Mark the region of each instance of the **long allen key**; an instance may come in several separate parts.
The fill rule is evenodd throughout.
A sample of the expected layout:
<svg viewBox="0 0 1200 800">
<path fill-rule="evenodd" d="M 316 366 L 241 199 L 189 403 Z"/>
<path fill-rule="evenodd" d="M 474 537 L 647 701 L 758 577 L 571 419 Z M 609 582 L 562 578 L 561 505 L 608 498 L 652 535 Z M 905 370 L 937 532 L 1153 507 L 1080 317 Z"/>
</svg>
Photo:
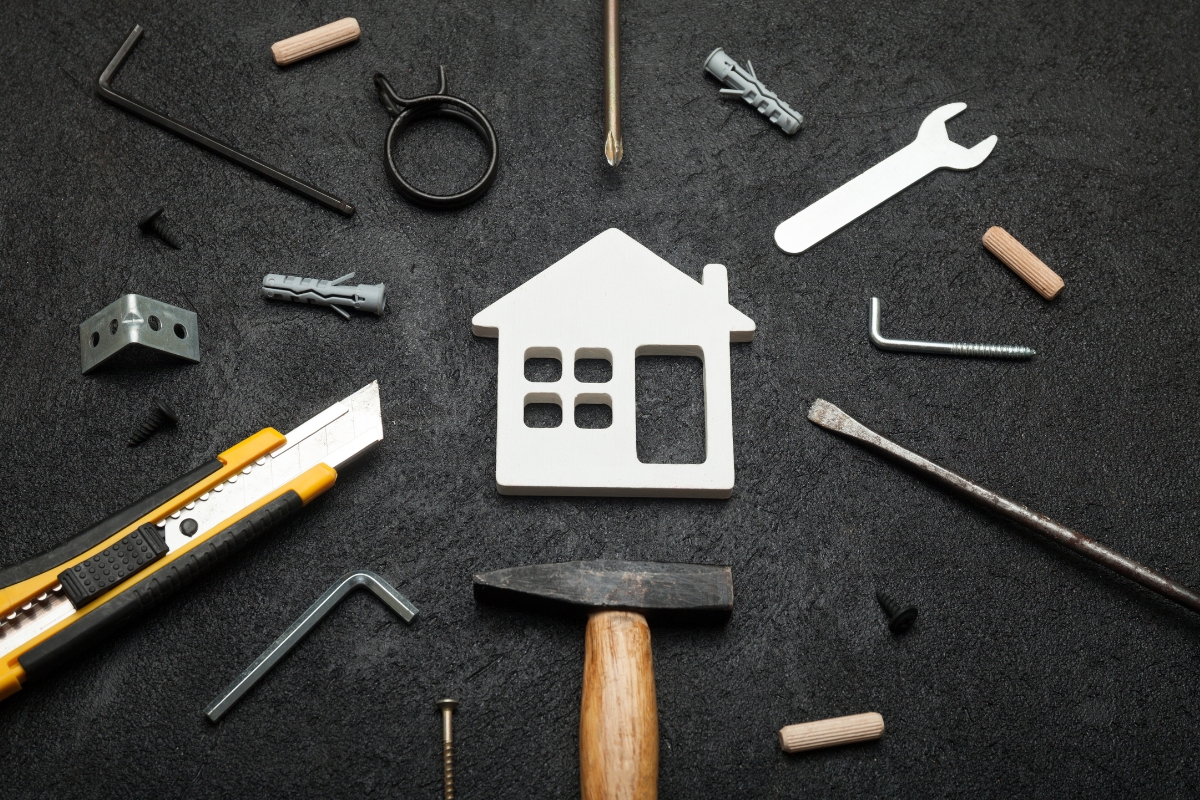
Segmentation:
<svg viewBox="0 0 1200 800">
<path fill-rule="evenodd" d="M 998 141 L 995 134 L 969 149 L 950 141 L 945 126 L 946 121 L 966 109 L 966 103 L 953 103 L 936 108 L 922 123 L 915 140 L 909 145 L 780 224 L 775 231 L 775 241 L 780 249 L 793 255 L 802 252 L 940 167 L 963 170 L 976 168 L 987 158 Z"/>
<path fill-rule="evenodd" d="M 136 25 L 116 52 L 97 80 L 96 91 L 102 98 L 171 132 L 219 155 L 280 185 L 347 216 L 354 215 L 354 206 L 307 182 L 303 181 L 233 147 L 147 106 L 139 101 L 112 88 L 111 84 L 115 75 L 143 33 L 143 27 Z"/>
</svg>

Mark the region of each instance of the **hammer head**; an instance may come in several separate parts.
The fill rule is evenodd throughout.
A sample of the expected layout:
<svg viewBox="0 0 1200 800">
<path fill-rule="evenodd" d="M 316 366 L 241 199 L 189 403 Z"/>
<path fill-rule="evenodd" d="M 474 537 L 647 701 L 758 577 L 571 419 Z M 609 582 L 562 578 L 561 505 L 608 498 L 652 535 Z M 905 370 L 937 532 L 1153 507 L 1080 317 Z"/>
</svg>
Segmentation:
<svg viewBox="0 0 1200 800">
<path fill-rule="evenodd" d="M 732 570 L 727 566 L 597 560 L 534 565 L 503 569 L 473 576 L 473 588 L 477 600 L 502 602 L 527 608 L 546 608 L 557 611 L 631 610 L 658 618 L 721 617 L 730 614 L 733 604 Z"/>
</svg>

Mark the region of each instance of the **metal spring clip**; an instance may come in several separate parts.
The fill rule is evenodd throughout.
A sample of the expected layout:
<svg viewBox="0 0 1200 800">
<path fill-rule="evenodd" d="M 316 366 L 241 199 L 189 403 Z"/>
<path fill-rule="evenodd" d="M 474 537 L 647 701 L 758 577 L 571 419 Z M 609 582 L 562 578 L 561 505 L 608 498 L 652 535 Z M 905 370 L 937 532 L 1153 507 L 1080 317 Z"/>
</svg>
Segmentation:
<svg viewBox="0 0 1200 800">
<path fill-rule="evenodd" d="M 477 108 L 464 100 L 446 94 L 446 80 L 444 67 L 439 67 L 439 87 L 435 94 L 409 99 L 401 98 L 381 73 L 375 73 L 374 80 L 380 100 L 389 113 L 396 117 L 386 138 L 385 164 L 388 177 L 401 195 L 414 204 L 433 209 L 452 209 L 468 204 L 480 198 L 487 192 L 495 178 L 498 161 L 498 143 L 494 130 L 485 115 Z M 464 191 L 450 195 L 435 195 L 417 189 L 400 174 L 393 156 L 394 145 L 401 132 L 413 122 L 431 116 L 448 117 L 467 124 L 483 138 L 490 150 L 490 161 L 482 177 L 472 186 Z"/>
</svg>

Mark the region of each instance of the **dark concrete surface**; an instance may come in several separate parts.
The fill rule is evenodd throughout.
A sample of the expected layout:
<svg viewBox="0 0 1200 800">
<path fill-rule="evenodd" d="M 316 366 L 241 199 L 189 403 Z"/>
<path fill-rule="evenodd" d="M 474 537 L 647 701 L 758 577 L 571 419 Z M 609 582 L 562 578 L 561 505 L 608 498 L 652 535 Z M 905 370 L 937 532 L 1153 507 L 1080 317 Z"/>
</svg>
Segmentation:
<svg viewBox="0 0 1200 800">
<path fill-rule="evenodd" d="M 0 793 L 5 797 L 438 797 L 441 777 L 437 697 L 459 696 L 457 780 L 461 798 L 577 797 L 577 734 L 583 624 L 475 607 L 471 573 L 521 563 L 601 557 L 731 563 L 738 606 L 723 629 L 660 628 L 654 634 L 661 733 L 661 798 L 932 796 L 1187 797 L 1200 793 L 1200 618 L 951 496 L 804 420 L 808 403 L 823 396 L 887 436 L 1194 586 L 1200 584 L 1197 213 L 1200 140 L 1200 13 L 1193 2 L 625 3 L 623 9 L 625 163 L 613 171 L 602 162 L 601 2 L 118 3 L 5 1 L 0 39 L 0 294 L 4 305 L 0 374 L 0 563 L 28 558 L 266 425 L 285 430 L 373 379 L 381 381 L 386 438 L 374 456 L 283 528 L 91 655 L 0 703 Z M 607 227 L 617 226 L 693 277 L 710 261 L 729 266 L 731 301 L 759 324 L 755 342 L 732 346 L 737 488 L 729 501 L 503 498 L 494 489 L 496 342 L 471 336 L 470 316 Z M 416 210 L 397 197 L 381 167 L 388 118 L 372 91 L 379 70 L 405 95 L 430 91 L 444 63 L 451 90 L 487 112 L 502 143 L 499 179 L 483 201 L 451 214 Z M 960 99 L 970 108 L 949 126 L 960 144 L 998 134 L 995 153 L 975 172 L 941 171 L 797 258 L 776 251 L 771 232 L 780 221 L 909 142 L 930 109 Z M 202 364 L 79 374 L 77 324 L 126 291 L 195 309 L 200 319 Z M 360 567 L 382 573 L 422 610 L 408 628 L 367 595 L 353 596 L 216 727 L 200 709 L 339 575 Z M 135 22 L 147 28 L 115 86 L 355 203 L 348 220 L 192 146 L 97 98 L 93 81 Z M 390 312 L 379 319 L 265 302 L 256 289 L 267 271 L 333 277 L 351 270 L 389 287 Z M 889 335 L 1031 345 L 1040 355 L 1029 364 L 932 358 L 875 351 L 867 342 L 867 303 L 880 296 Z M 404 146 L 416 178 L 435 190 L 464 185 L 483 162 L 478 143 L 452 124 L 425 123 Z M 803 131 L 789 139 L 740 102 L 722 101 L 701 62 L 719 44 L 807 118 Z M 797 756 L 781 755 L 774 734 L 783 724 L 868 710 L 882 712 L 888 728 L 881 742 Z M 1065 277 L 1063 296 L 1046 303 L 981 248 L 981 234 L 1001 224 Z M 348 14 L 364 28 L 359 43 L 284 70 L 271 63 L 270 43 Z M 136 451 L 124 442 L 157 393 L 172 398 L 183 419 Z M 912 633 L 893 639 L 872 597 L 880 587 L 922 609 Z M 160 203 L 186 242 L 179 253 L 136 231 L 134 221 Z"/>
</svg>

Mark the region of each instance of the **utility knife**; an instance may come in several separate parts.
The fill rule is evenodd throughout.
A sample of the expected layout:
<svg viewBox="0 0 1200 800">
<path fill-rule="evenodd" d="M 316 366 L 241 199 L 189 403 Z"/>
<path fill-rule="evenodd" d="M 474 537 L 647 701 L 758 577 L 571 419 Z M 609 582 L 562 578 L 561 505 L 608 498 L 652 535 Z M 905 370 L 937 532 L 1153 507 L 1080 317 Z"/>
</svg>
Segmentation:
<svg viewBox="0 0 1200 800">
<path fill-rule="evenodd" d="M 112 515 L 50 551 L 0 571 L 0 700 L 19 690 L 26 680 L 91 649 L 141 612 L 239 550 L 332 486 L 340 469 L 382 440 L 383 433 L 377 382 L 373 382 L 284 435 L 267 427 L 179 478 Z"/>
</svg>

